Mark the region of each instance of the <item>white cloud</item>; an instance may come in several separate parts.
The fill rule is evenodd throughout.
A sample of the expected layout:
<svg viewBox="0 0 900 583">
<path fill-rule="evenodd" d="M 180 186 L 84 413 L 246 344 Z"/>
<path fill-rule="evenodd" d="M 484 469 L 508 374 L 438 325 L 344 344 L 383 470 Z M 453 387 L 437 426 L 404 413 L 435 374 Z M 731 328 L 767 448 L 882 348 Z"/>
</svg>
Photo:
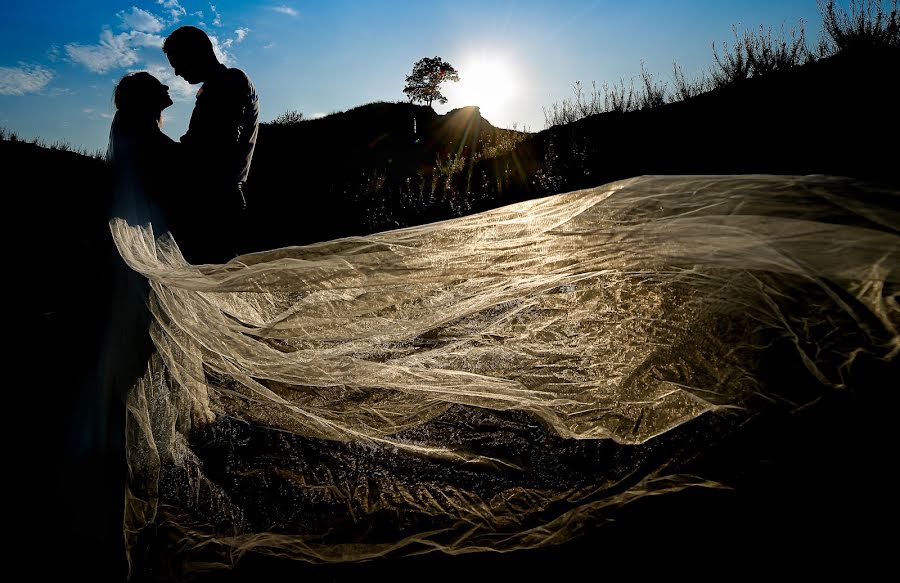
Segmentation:
<svg viewBox="0 0 900 583">
<path fill-rule="evenodd" d="M 66 52 L 70 60 L 83 65 L 91 71 L 96 73 L 103 74 L 115 68 L 132 66 L 139 61 L 138 54 L 131 45 L 133 34 L 128 32 L 113 35 L 111 31 L 107 29 L 101 32 L 99 45 L 84 45 L 77 43 L 73 43 L 65 45 Z"/>
<path fill-rule="evenodd" d="M 108 112 L 100 111 L 92 107 L 87 108 L 83 108 L 82 111 L 86 116 L 87 120 L 98 121 L 105 119 L 113 119 L 113 114 Z"/>
<path fill-rule="evenodd" d="M 236 37 L 227 39 L 221 42 L 221 48 L 224 49 L 230 48 L 233 44 L 242 42 L 246 37 L 249 32 L 249 28 L 237 28 L 235 32 Z"/>
<path fill-rule="evenodd" d="M 280 5 L 278 6 L 272 7 L 272 10 L 287 15 L 294 17 L 299 16 L 299 12 L 295 9 L 291 7 L 284 5 Z"/>
<path fill-rule="evenodd" d="M 54 44 L 48 49 L 46 54 L 49 61 L 53 62 L 57 62 L 59 59 L 60 51 L 60 47 Z"/>
<path fill-rule="evenodd" d="M 221 17 L 220 13 L 217 10 L 216 6 L 210 3 L 210 9 L 214 16 L 214 19 L 212 23 L 215 26 L 222 26 Z"/>
<path fill-rule="evenodd" d="M 115 34 L 106 26 L 101 33 L 98 44 L 90 45 L 71 43 L 63 46 L 69 61 L 83 65 L 94 73 L 103 74 L 116 69 L 137 67 L 144 63 L 151 52 L 140 50 L 145 48 L 160 49 L 164 39 L 159 33 L 168 25 L 151 13 L 133 6 L 130 11 L 120 11 L 117 15 L 131 30 Z M 227 49 L 244 40 L 250 31 L 247 27 L 241 27 L 234 30 L 234 37 L 220 42 L 216 36 L 209 35 L 217 58 L 223 63 L 229 66 L 234 63 L 234 58 Z M 157 0 L 157 4 L 169 10 L 174 19 L 187 13 L 178 0 Z M 167 78 L 172 79 L 171 85 L 176 94 L 193 95 L 195 91 L 186 82 L 167 73 Z M 219 16 L 214 5 L 209 4 L 218 20 Z"/>
<path fill-rule="evenodd" d="M 276 44 L 275 42 L 271 42 L 263 46 L 264 49 L 268 49 L 272 48 L 277 45 Z"/>
<path fill-rule="evenodd" d="M 163 39 L 161 35 L 149 34 L 135 31 L 131 33 L 131 41 L 133 46 L 162 48 L 163 43 Z"/>
<path fill-rule="evenodd" d="M 0 67 L 0 95 L 23 95 L 29 93 L 34 93 L 42 90 L 53 78 L 54 72 L 39 65 L 28 65 L 21 63 L 19 67 Z"/>
<path fill-rule="evenodd" d="M 135 69 L 128 72 L 146 71 L 158 79 L 169 88 L 170 95 L 174 101 L 186 101 L 191 100 L 195 97 L 198 88 L 193 86 L 188 83 L 183 78 L 175 76 L 173 71 L 170 66 L 157 63 L 149 63 L 141 69 Z"/>
<path fill-rule="evenodd" d="M 212 43 L 214 52 L 219 61 L 227 66 L 234 62 L 232 55 L 225 50 L 233 44 L 233 40 L 229 39 L 220 43 L 217 36 L 212 35 L 208 35 Z"/>
<path fill-rule="evenodd" d="M 181 6 L 178 0 L 157 0 L 157 4 L 158 4 L 169 10 L 169 14 L 171 19 L 171 24 L 177 23 L 181 17 L 187 14 L 186 9 Z"/>
<path fill-rule="evenodd" d="M 121 11 L 116 14 L 122 21 L 123 25 L 128 29 L 147 33 L 154 33 L 159 32 L 164 28 L 164 24 L 158 17 L 151 13 L 132 5 L 131 12 Z"/>
<path fill-rule="evenodd" d="M 63 95 L 77 95 L 77 91 L 75 91 L 69 88 L 53 87 L 41 92 L 41 94 L 50 97 L 57 97 Z"/>
</svg>

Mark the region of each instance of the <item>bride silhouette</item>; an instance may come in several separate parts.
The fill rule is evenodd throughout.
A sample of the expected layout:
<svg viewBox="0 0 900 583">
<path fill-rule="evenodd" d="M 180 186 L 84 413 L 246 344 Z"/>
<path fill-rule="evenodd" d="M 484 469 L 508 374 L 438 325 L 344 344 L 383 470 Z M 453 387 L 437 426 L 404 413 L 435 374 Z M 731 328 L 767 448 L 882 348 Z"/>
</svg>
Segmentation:
<svg viewBox="0 0 900 583">
<path fill-rule="evenodd" d="M 96 527 L 83 535 L 94 541 L 81 559 L 101 578 L 99 565 L 104 565 L 102 573 L 121 580 L 125 572 L 125 547 L 121 529 L 124 517 L 121 501 L 125 498 L 126 454 L 126 405 L 132 388 L 144 375 L 155 347 L 149 332 L 154 318 L 149 308 L 151 284 L 145 275 L 134 270 L 124 261 L 120 248 L 109 256 L 110 285 L 105 317 L 99 319 L 99 346 L 89 372 L 80 385 L 66 442 L 69 457 L 78 461 L 78 468 L 91 468 L 68 477 L 72 491 L 85 493 L 79 502 L 87 514 L 97 517 Z M 128 74 L 116 85 L 114 100 L 117 111 L 112 122 L 107 157 L 111 163 L 115 182 L 107 217 L 166 247 L 165 242 L 170 239 L 168 226 L 180 170 L 178 160 L 180 146 L 160 131 L 162 111 L 172 103 L 165 85 L 147 72 Z M 88 283 L 102 287 L 102 281 Z"/>
<path fill-rule="evenodd" d="M 168 203 L 176 169 L 178 144 L 160 131 L 162 111 L 172 103 L 165 85 L 147 72 L 128 74 L 117 85 L 114 96 L 117 111 L 112 122 L 107 156 L 112 165 L 115 184 L 109 215 L 110 219 L 121 219 L 125 224 L 153 235 L 154 240 L 168 232 L 166 215 L 171 209 Z M 153 317 L 147 307 L 150 289 L 149 279 L 128 266 L 117 253 L 112 262 L 112 291 L 102 334 L 102 343 L 94 375 L 84 386 L 100 393 L 81 401 L 88 409 L 77 416 L 80 425 L 70 443 L 78 451 L 123 452 L 122 433 L 123 403 L 131 386 L 144 374 L 153 344 L 148 332 Z"/>
<path fill-rule="evenodd" d="M 148 263 L 170 273 L 173 268 L 192 268 L 191 263 L 184 253 L 184 241 L 190 242 L 192 252 L 212 250 L 210 246 L 193 245 L 203 236 L 199 205 L 191 203 L 181 185 L 189 169 L 182 159 L 182 145 L 162 133 L 162 111 L 173 103 L 164 84 L 147 72 L 138 72 L 124 76 L 115 89 L 116 112 L 111 126 L 108 156 L 112 166 L 115 184 L 109 216 L 110 226 L 119 254 L 114 266 L 113 291 L 101 355 L 99 373 L 106 397 L 118 397 L 117 402 L 127 400 L 128 391 L 144 376 L 155 347 L 150 332 L 155 317 L 151 312 L 151 280 L 146 270 Z"/>
<path fill-rule="evenodd" d="M 161 131 L 162 111 L 173 103 L 168 94 L 168 87 L 145 71 L 126 75 L 117 85 L 114 98 L 117 111 L 111 125 L 108 156 L 113 166 L 116 186 L 111 210 L 112 216 L 122 217 L 131 225 L 152 225 L 156 237 L 168 231 L 167 214 L 172 212 L 174 178 L 177 174 L 177 165 L 179 145 Z"/>
</svg>

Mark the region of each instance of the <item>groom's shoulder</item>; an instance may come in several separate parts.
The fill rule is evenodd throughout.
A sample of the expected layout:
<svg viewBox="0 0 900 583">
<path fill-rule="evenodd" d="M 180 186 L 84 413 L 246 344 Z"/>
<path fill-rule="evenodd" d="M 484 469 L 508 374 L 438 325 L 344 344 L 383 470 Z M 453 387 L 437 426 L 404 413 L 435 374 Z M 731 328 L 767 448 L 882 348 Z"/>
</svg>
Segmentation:
<svg viewBox="0 0 900 583">
<path fill-rule="evenodd" d="M 237 68 L 228 68 L 221 77 L 221 86 L 224 94 L 244 101 L 249 100 L 251 103 L 257 100 L 256 90 L 248 76 L 245 72 Z"/>
<path fill-rule="evenodd" d="M 228 68 L 225 73 L 225 80 L 227 85 L 234 90 L 248 90 L 252 92 L 254 91 L 253 85 L 248 75 L 243 70 L 236 68 Z"/>
</svg>

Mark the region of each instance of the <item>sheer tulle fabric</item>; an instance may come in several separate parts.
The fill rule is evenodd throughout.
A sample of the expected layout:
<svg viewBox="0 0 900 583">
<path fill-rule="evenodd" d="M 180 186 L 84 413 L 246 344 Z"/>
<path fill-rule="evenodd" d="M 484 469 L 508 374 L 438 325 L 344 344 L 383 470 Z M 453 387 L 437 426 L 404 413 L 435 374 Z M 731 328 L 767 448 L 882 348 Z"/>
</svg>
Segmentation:
<svg viewBox="0 0 900 583">
<path fill-rule="evenodd" d="M 832 390 L 851 390 L 857 359 L 894 360 L 900 348 L 898 298 L 900 261 L 900 193 L 837 178 L 753 176 L 636 178 L 422 226 L 244 255 L 224 265 L 189 265 L 170 236 L 153 234 L 153 226 L 114 218 L 109 225 L 122 259 L 150 282 L 151 333 L 156 349 L 147 372 L 128 394 L 127 440 L 129 472 L 125 527 L 133 568 L 176 573 L 233 564 L 246 551 L 313 561 L 348 561 L 390 554 L 520 549 L 564 542 L 623 504 L 644 496 L 721 483 L 686 470 L 717 439 L 773 407 L 799 407 Z"/>
</svg>

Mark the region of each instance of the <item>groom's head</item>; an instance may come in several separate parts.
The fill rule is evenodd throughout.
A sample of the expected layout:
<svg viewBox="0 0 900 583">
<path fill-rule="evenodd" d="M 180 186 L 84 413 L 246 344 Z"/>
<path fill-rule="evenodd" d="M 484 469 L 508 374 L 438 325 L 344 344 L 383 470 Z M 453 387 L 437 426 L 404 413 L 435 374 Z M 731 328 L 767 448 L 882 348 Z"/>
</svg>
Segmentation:
<svg viewBox="0 0 900 583">
<path fill-rule="evenodd" d="M 200 29 L 192 26 L 182 26 L 171 33 L 165 40 L 163 44 L 163 50 L 166 54 L 170 63 L 175 70 L 175 74 L 182 77 L 189 83 L 193 84 L 205 81 L 209 73 L 219 62 L 214 52 L 212 43 L 206 33 Z"/>
</svg>

